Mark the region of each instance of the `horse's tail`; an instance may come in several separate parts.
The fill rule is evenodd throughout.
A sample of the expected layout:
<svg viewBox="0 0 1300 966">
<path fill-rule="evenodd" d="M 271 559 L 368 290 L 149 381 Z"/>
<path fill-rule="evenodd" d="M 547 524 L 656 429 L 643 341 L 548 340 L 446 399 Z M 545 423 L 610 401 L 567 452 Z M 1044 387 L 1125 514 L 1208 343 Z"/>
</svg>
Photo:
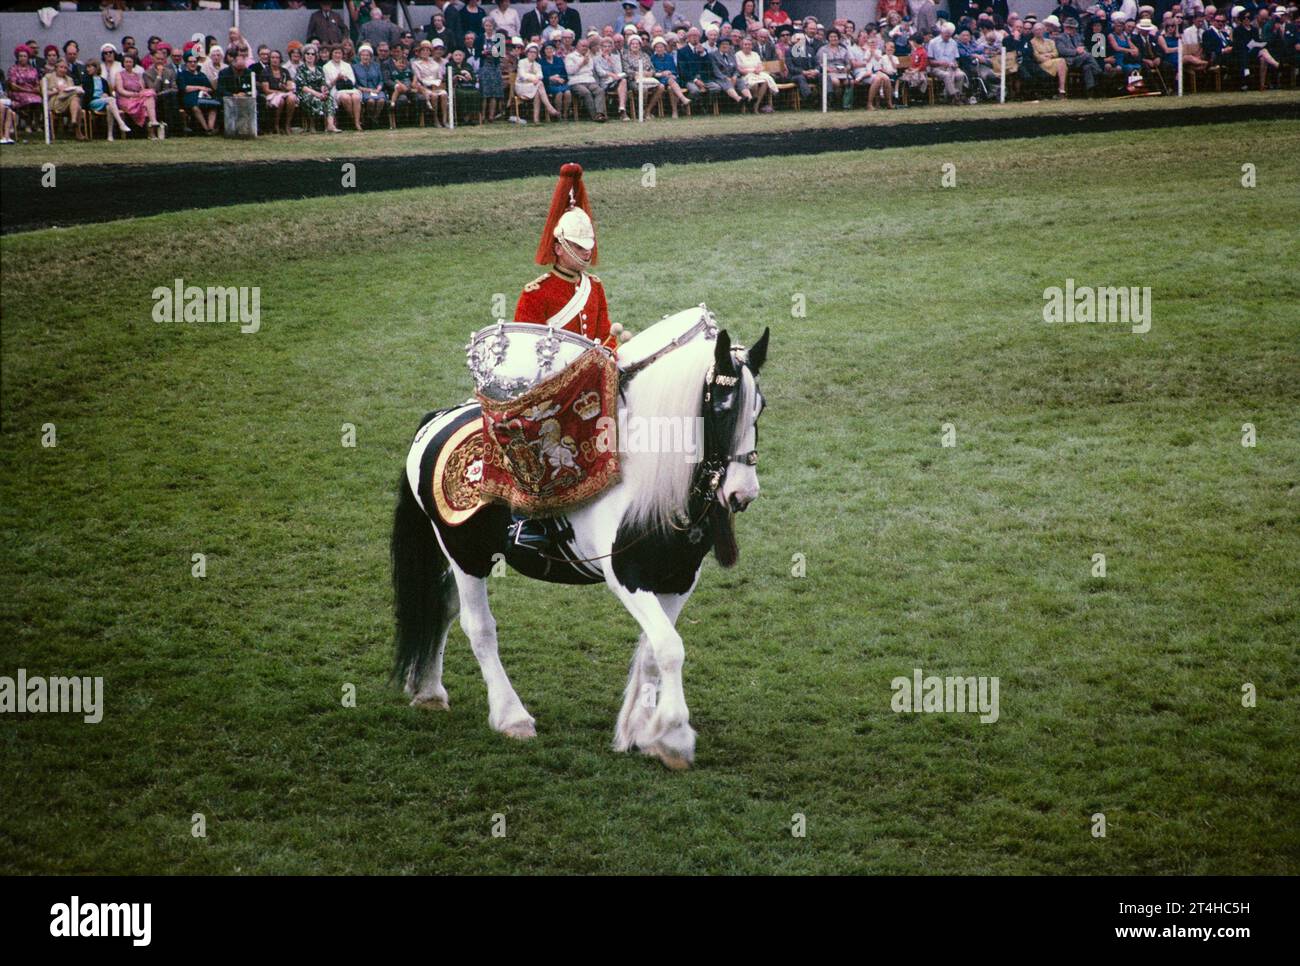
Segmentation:
<svg viewBox="0 0 1300 966">
<path fill-rule="evenodd" d="M 447 610 L 454 577 L 437 541 L 432 522 L 417 501 L 403 467 L 398 483 L 398 496 L 390 545 L 395 614 L 395 662 L 392 675 L 397 683 L 405 684 L 412 674 L 417 682 L 433 661 L 447 623 Z"/>
</svg>

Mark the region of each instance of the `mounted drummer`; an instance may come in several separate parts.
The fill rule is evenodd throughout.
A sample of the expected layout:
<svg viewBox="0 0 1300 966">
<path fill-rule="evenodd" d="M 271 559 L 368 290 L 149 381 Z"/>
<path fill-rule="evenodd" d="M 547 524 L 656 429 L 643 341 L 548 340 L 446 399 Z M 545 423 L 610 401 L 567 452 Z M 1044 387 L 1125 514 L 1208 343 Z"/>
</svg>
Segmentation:
<svg viewBox="0 0 1300 966">
<path fill-rule="evenodd" d="M 587 270 L 597 263 L 596 240 L 581 165 L 566 162 L 562 167 L 535 258 L 537 264 L 550 266 L 550 270 L 524 286 L 515 310 L 515 321 L 555 326 L 591 339 L 616 352 L 619 341 L 629 338 L 620 323 L 611 324 L 604 290 L 600 279 Z"/>
</svg>

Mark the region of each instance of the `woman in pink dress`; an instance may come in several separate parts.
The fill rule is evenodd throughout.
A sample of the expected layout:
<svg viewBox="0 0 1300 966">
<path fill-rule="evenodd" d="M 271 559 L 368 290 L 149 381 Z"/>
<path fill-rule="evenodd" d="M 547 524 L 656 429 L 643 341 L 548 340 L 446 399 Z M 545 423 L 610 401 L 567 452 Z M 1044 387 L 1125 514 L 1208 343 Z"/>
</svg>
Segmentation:
<svg viewBox="0 0 1300 966">
<path fill-rule="evenodd" d="M 14 52 L 16 62 L 7 72 L 5 88 L 15 110 L 34 105 L 40 105 L 42 101 L 39 84 L 39 75 L 31 61 L 34 51 L 26 45 L 19 45 Z"/>
<path fill-rule="evenodd" d="M 115 88 L 116 99 L 120 112 L 130 118 L 137 127 L 148 125 L 150 138 L 155 137 L 161 125 L 156 118 L 156 95 L 153 89 L 145 83 L 143 75 L 137 71 L 136 58 L 128 52 L 123 57 Z"/>
</svg>

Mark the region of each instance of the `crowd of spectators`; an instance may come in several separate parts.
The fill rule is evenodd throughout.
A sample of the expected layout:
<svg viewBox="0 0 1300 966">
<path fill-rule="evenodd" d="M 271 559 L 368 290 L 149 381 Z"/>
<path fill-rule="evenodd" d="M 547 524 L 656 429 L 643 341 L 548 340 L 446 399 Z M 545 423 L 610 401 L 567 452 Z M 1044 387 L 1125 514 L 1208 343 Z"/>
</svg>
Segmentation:
<svg viewBox="0 0 1300 966">
<path fill-rule="evenodd" d="M 694 22 L 678 14 L 673 0 L 625 0 L 616 23 L 585 24 L 577 5 L 561 0 L 514 4 L 509 0 L 440 0 L 430 22 L 417 31 L 398 28 L 392 3 L 347 3 L 347 19 L 330 0 L 322 0 L 305 21 L 305 34 L 279 50 L 249 40 L 234 26 L 223 39 L 198 34 L 173 42 L 151 35 L 142 50 L 130 35 L 86 57 L 75 40 L 39 49 L 33 41 L 18 45 L 0 91 L 0 143 L 12 143 L 18 124 L 37 131 L 47 109 L 54 124 L 66 117 L 76 138 L 88 137 L 82 114 L 102 115 L 109 138 L 137 131 L 161 139 L 170 127 L 199 135 L 216 134 L 226 98 L 255 98 L 265 134 L 396 126 L 400 117 L 442 128 L 455 119 L 483 123 L 553 119 L 628 120 L 729 102 L 741 113 L 771 114 L 784 91 L 801 100 L 826 96 L 833 107 L 893 108 L 903 90 L 961 104 L 1001 96 L 1002 71 L 1027 96 L 1171 91 L 1180 68 L 1201 79 L 1213 71 L 1218 86 L 1244 90 L 1295 83 L 1300 59 L 1300 19 L 1295 5 L 1249 1 L 1217 8 L 1197 0 L 1138 5 L 1136 0 L 1097 0 L 1084 8 L 1065 0 L 1043 19 L 1009 12 L 1005 0 L 878 0 L 879 22 L 793 20 L 777 0 L 743 0 L 733 13 L 721 0 L 710 0 Z M 272 0 L 252 6 L 296 6 Z"/>
</svg>

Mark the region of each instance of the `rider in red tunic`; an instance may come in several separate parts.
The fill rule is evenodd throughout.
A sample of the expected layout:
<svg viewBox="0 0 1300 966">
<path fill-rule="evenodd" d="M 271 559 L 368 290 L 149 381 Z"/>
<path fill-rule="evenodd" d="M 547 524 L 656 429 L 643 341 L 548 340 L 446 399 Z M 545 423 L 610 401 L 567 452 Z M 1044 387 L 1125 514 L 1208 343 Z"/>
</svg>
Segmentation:
<svg viewBox="0 0 1300 966">
<path fill-rule="evenodd" d="M 620 337 L 627 338 L 620 323 L 611 324 L 603 286 L 599 278 L 586 270 L 597 262 L 596 241 L 581 167 L 573 162 L 563 165 L 535 259 L 538 264 L 551 266 L 550 270 L 527 284 L 520 295 L 515 312 L 515 321 L 551 325 L 585 336 L 616 352 Z"/>
</svg>

